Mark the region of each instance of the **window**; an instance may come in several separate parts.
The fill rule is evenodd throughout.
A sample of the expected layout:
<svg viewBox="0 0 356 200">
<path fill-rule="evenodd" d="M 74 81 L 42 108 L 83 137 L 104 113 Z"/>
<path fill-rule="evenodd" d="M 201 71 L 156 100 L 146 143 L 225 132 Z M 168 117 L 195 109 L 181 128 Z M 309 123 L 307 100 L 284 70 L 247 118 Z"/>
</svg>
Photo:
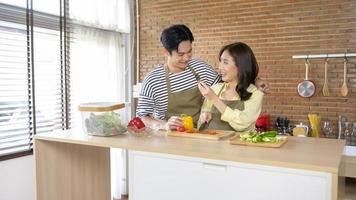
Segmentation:
<svg viewBox="0 0 356 200">
<path fill-rule="evenodd" d="M 77 110 L 79 103 L 104 101 L 115 102 L 130 102 L 131 98 L 132 74 L 131 64 L 133 60 L 131 54 L 133 50 L 132 46 L 133 36 L 130 30 L 130 26 L 133 16 L 133 0 L 87 0 L 83 9 L 83 0 L 70 0 L 70 13 L 69 14 L 71 22 L 73 40 L 71 44 L 70 58 L 71 64 L 71 90 L 72 120 L 72 128 L 80 127 L 81 123 L 80 114 Z M 122 160 L 121 155 L 124 153 L 119 150 L 111 150 L 111 166 L 113 178 L 111 184 L 111 189 L 114 199 L 121 198 L 120 188 L 123 188 L 122 183 L 122 176 L 126 174 L 118 160 Z M 131 117 L 131 108 L 129 104 L 126 104 L 125 110 L 120 109 L 120 113 L 122 121 L 128 121 Z"/>
<path fill-rule="evenodd" d="M 0 159 L 5 159 L 26 153 L 30 153 L 32 148 L 32 139 L 35 134 L 50 132 L 54 130 L 67 129 L 71 126 L 70 119 L 71 115 L 69 97 L 69 43 L 70 34 L 66 21 L 66 15 L 68 6 L 66 1 L 58 0 L 56 5 L 52 0 L 50 5 L 46 0 L 21 0 L 16 1 L 6 0 L 0 0 Z"/>
<path fill-rule="evenodd" d="M 104 2 L 99 0 L 87 0 L 85 9 L 82 8 L 83 0 L 59 0 L 55 1 L 41 0 L 0 0 L 0 159 L 6 159 L 22 152 L 31 152 L 32 146 L 32 139 L 35 134 L 51 132 L 57 130 L 75 128 L 81 125 L 80 114 L 77 110 L 78 104 L 86 102 L 102 101 L 131 102 L 132 69 L 133 36 L 130 25 L 133 17 L 133 8 L 132 1 L 126 0 L 108 0 Z M 128 103 L 122 115 L 124 122 L 131 118 L 131 108 Z"/>
<path fill-rule="evenodd" d="M 129 4 L 130 0 L 90 0 L 86 1 L 85 9 L 83 9 L 83 1 L 79 0 L 70 0 L 69 16 L 71 21 L 72 33 L 73 40 L 71 43 L 70 57 L 71 65 L 71 88 L 72 128 L 81 127 L 81 118 L 80 114 L 77 110 L 79 104 L 89 102 L 130 102 L 130 92 L 132 71 L 130 67 L 132 47 L 130 40 L 133 36 L 130 32 L 130 23 L 133 6 Z M 130 105 L 126 105 L 125 111 L 120 114 L 123 121 L 127 121 L 131 116 L 131 109 Z"/>
</svg>

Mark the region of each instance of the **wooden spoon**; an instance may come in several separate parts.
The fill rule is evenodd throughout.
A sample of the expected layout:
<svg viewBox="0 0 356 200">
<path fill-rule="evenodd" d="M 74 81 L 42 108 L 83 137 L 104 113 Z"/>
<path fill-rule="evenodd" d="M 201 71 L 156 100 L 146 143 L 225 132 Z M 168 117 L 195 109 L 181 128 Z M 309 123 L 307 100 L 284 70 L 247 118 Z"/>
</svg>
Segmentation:
<svg viewBox="0 0 356 200">
<path fill-rule="evenodd" d="M 347 61 L 348 60 L 344 59 L 344 75 L 343 84 L 341 88 L 341 95 L 343 96 L 347 96 L 348 92 L 348 90 L 346 81 L 347 69 Z"/>
<path fill-rule="evenodd" d="M 328 63 L 328 59 L 326 59 L 325 64 L 325 75 L 323 88 L 322 92 L 323 90 L 323 95 L 325 96 L 329 96 L 329 90 L 327 82 L 328 82 L 327 77 L 327 71 Z"/>
</svg>

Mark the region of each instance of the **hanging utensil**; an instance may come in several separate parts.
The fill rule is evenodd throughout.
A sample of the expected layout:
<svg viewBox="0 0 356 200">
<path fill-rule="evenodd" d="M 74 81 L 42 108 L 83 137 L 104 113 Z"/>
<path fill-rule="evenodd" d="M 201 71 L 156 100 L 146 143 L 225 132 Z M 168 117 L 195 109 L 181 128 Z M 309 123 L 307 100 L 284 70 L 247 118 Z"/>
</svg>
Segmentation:
<svg viewBox="0 0 356 200">
<path fill-rule="evenodd" d="M 341 95 L 343 96 L 347 96 L 348 92 L 348 89 L 346 81 L 347 69 L 347 60 L 345 57 L 344 62 L 344 74 L 343 79 L 344 77 L 343 82 L 343 84 L 341 88 Z"/>
<path fill-rule="evenodd" d="M 305 63 L 306 69 L 305 80 L 299 83 L 297 87 L 298 94 L 302 97 L 312 97 L 314 95 L 315 91 L 315 85 L 312 81 L 308 80 L 308 76 L 309 66 L 310 63 L 308 59 L 307 59 Z"/>
<path fill-rule="evenodd" d="M 323 91 L 323 95 L 325 96 L 329 96 L 329 90 L 327 82 L 328 82 L 327 76 L 328 70 L 327 72 L 328 62 L 328 57 L 325 61 L 325 73 L 324 80 Z"/>
</svg>

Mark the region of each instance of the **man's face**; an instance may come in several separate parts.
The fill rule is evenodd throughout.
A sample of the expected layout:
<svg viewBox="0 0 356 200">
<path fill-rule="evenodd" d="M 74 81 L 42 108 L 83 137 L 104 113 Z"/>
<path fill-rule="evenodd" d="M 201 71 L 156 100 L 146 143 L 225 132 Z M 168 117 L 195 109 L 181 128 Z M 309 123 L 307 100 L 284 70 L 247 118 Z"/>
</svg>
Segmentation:
<svg viewBox="0 0 356 200">
<path fill-rule="evenodd" d="M 182 71 L 187 67 L 188 63 L 188 62 L 192 57 L 192 43 L 188 40 L 189 41 L 184 41 L 180 43 L 177 50 L 176 51 L 172 51 L 172 54 L 168 54 L 168 62 L 171 72 L 178 72 Z"/>
</svg>

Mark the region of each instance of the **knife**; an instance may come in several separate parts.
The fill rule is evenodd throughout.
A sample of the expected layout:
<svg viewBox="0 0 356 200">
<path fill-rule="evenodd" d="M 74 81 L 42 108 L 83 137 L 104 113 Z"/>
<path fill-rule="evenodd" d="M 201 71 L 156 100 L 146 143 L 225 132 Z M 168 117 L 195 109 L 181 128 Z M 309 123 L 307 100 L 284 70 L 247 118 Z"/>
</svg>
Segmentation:
<svg viewBox="0 0 356 200">
<path fill-rule="evenodd" d="M 198 130 L 198 131 L 202 131 L 203 130 L 207 127 L 208 123 L 207 122 L 203 122 L 200 126 Z"/>
</svg>

